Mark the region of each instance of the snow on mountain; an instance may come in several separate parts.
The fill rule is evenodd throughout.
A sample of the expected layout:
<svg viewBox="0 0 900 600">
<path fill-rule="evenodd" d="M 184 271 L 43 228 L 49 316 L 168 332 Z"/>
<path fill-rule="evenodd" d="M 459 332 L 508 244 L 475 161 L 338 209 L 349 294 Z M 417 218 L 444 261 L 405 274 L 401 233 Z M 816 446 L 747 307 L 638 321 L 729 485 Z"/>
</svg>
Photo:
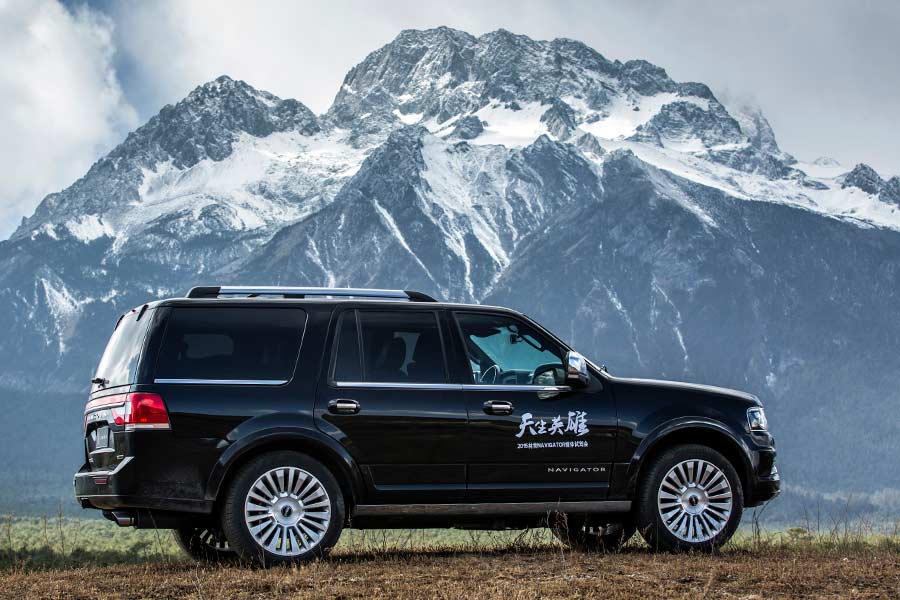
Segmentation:
<svg viewBox="0 0 900 600">
<path fill-rule="evenodd" d="M 179 103 L 165 107 L 67 189 L 47 197 L 0 249 L 0 388 L 83 391 L 117 314 L 151 298 L 179 294 L 192 285 L 222 282 L 416 288 L 452 300 L 496 302 L 520 308 L 553 327 L 582 350 L 619 373 L 695 379 L 757 391 L 782 420 L 788 471 L 804 457 L 818 458 L 803 474 L 809 482 L 824 481 L 848 461 L 826 442 L 846 432 L 847 423 L 833 414 L 851 411 L 867 452 L 882 452 L 897 435 L 878 407 L 900 387 L 900 321 L 900 178 L 886 179 L 863 164 L 851 170 L 829 161 L 799 162 L 779 148 L 770 124 L 758 109 L 723 105 L 705 84 L 674 82 L 662 68 L 640 60 L 612 61 L 574 40 L 539 41 L 501 30 L 477 37 L 447 28 L 404 32 L 349 71 L 328 112 L 317 117 L 296 100 L 283 99 L 224 76 L 200 86 Z M 883 484 L 900 488 L 896 473 L 884 473 Z M 800 424 L 814 420 L 815 439 Z"/>
<path fill-rule="evenodd" d="M 843 165 L 835 159 L 823 156 L 816 159 L 811 162 L 798 161 L 794 166 L 811 177 L 818 179 L 833 179 L 845 173 L 849 172 L 850 168 Z"/>
</svg>

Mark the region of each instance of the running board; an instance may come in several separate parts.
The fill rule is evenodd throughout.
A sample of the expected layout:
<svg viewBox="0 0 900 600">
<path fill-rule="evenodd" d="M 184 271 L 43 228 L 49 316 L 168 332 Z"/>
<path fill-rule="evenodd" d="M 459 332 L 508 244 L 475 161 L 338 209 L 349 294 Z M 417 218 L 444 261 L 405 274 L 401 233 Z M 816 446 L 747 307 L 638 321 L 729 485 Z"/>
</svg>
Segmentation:
<svg viewBox="0 0 900 600">
<path fill-rule="evenodd" d="M 628 513 L 631 509 L 632 501 L 585 501 L 581 502 L 549 502 L 503 503 L 453 504 L 403 504 L 357 505 L 353 513 L 354 517 L 371 516 L 441 516 L 492 515 L 538 515 L 556 513 L 586 514 L 591 513 Z"/>
</svg>

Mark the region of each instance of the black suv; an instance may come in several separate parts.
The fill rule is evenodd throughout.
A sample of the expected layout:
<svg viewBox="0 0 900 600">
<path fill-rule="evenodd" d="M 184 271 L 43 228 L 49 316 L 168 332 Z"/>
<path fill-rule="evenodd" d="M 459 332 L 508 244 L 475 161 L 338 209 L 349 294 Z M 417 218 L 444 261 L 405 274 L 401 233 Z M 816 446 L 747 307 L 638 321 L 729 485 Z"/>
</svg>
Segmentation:
<svg viewBox="0 0 900 600">
<path fill-rule="evenodd" d="M 562 541 L 578 548 L 613 549 L 639 531 L 652 548 L 710 550 L 729 540 L 745 509 L 773 498 L 780 488 L 774 446 L 760 402 L 752 395 L 713 387 L 615 377 L 591 363 L 532 320 L 509 309 L 438 302 L 419 292 L 386 290 L 264 287 L 199 287 L 185 297 L 148 303 L 121 316 L 99 365 L 84 416 L 85 464 L 75 476 L 75 495 L 83 507 L 98 509 L 121 526 L 174 529 L 181 545 L 194 556 L 214 559 L 237 555 L 267 563 L 304 560 L 328 553 L 344 528 L 441 527 L 497 529 L 550 526 Z"/>
</svg>

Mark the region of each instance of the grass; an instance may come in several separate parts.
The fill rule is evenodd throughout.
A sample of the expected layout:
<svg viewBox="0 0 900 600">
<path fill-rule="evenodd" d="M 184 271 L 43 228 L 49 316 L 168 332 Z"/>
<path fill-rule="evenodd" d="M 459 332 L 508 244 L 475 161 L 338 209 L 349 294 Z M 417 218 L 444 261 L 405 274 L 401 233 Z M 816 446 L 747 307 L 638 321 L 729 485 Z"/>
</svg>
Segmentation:
<svg viewBox="0 0 900 600">
<path fill-rule="evenodd" d="M 622 552 L 610 555 L 580 553 L 561 547 L 545 529 L 522 532 L 474 532 L 451 530 L 346 531 L 329 559 L 301 566 L 265 570 L 241 566 L 219 566 L 192 562 L 180 554 L 169 533 L 118 528 L 107 521 L 69 519 L 61 516 L 44 519 L 4 518 L 0 524 L 0 598 L 294 598 L 442 598 L 671 597 L 800 598 L 811 597 L 900 597 L 900 536 L 863 527 L 836 526 L 823 531 L 796 528 L 777 532 L 748 527 L 715 556 L 654 554 L 636 537 Z"/>
</svg>

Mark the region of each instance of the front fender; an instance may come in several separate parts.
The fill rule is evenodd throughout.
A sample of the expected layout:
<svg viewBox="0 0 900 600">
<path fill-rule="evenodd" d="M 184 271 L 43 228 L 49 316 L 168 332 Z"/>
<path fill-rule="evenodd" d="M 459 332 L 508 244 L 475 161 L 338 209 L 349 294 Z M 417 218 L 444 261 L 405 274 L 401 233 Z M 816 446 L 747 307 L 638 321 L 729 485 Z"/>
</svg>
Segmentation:
<svg viewBox="0 0 900 600">
<path fill-rule="evenodd" d="M 647 459 L 660 447 L 677 438 L 679 443 L 690 443 L 692 437 L 697 437 L 697 443 L 704 443 L 712 436 L 721 443 L 728 444 L 729 454 L 740 456 L 741 464 L 734 466 L 746 483 L 752 468 L 751 450 L 745 441 L 738 436 L 727 426 L 719 421 L 704 417 L 682 417 L 662 423 L 645 436 L 632 456 L 627 473 L 627 489 L 629 494 L 633 494 L 637 488 L 638 478 Z"/>
<path fill-rule="evenodd" d="M 213 501 L 217 500 L 223 484 L 232 472 L 234 466 L 241 463 L 245 458 L 263 451 L 267 448 L 278 449 L 292 448 L 327 458 L 330 463 L 337 466 L 341 472 L 335 473 L 336 477 L 348 483 L 355 498 L 360 498 L 365 489 L 360 469 L 345 448 L 332 438 L 316 429 L 311 419 L 296 419 L 286 423 L 285 415 L 267 415 L 241 424 L 221 443 L 227 445 L 213 467 L 206 486 L 206 498 Z"/>
</svg>

